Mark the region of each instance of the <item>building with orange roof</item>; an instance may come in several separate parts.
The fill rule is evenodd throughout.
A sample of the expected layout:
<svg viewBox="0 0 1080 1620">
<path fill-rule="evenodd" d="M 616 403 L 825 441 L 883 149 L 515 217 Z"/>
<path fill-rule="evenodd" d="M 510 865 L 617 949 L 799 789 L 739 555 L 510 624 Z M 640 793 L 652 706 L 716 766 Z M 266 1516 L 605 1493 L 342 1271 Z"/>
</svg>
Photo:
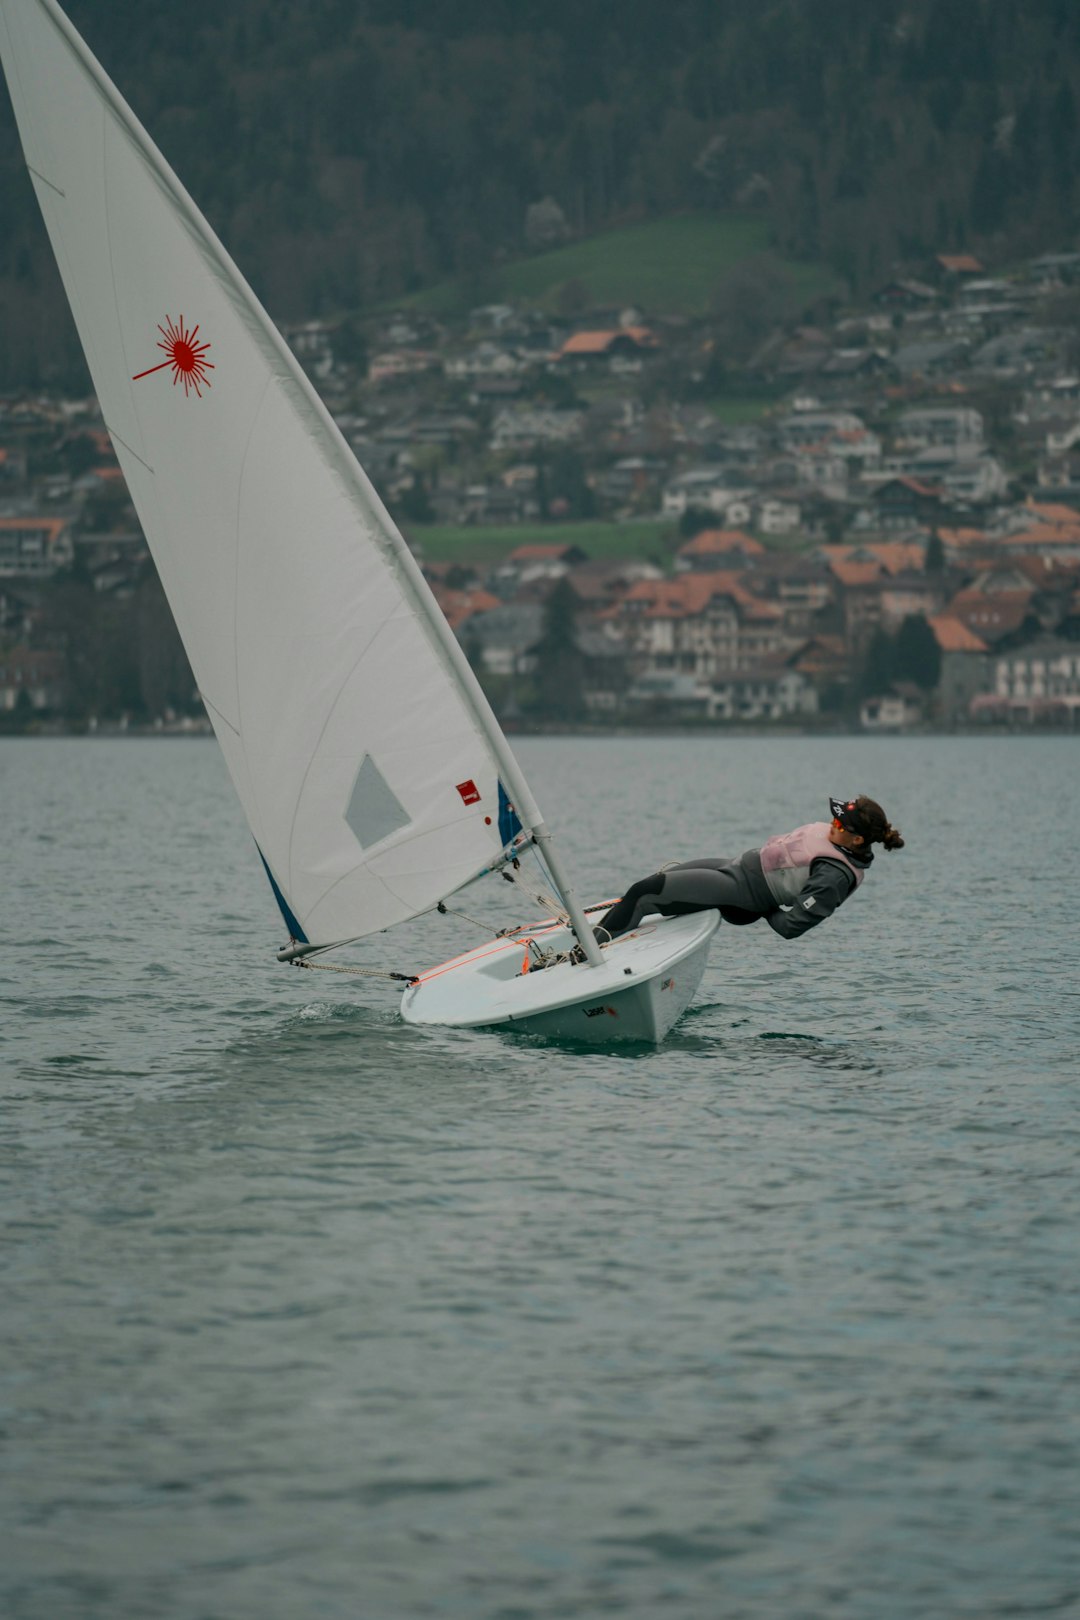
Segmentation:
<svg viewBox="0 0 1080 1620">
<path fill-rule="evenodd" d="M 642 326 L 631 326 L 612 329 L 581 331 L 570 336 L 556 353 L 556 360 L 588 361 L 617 358 L 632 358 L 659 347 L 659 340 L 649 328 Z"/>
<path fill-rule="evenodd" d="M 948 584 L 941 574 L 914 571 L 889 576 L 882 582 L 879 596 L 881 625 L 891 631 L 898 629 L 908 617 L 929 617 L 943 610 L 949 591 Z"/>
<path fill-rule="evenodd" d="M 947 275 L 959 277 L 985 274 L 985 267 L 973 254 L 937 254 L 935 263 Z"/>
<path fill-rule="evenodd" d="M 925 562 L 925 548 L 920 542 L 870 542 L 863 548 L 868 552 L 892 575 L 922 570 Z"/>
<path fill-rule="evenodd" d="M 973 653 L 984 654 L 988 652 L 988 644 L 973 632 L 959 617 L 949 613 L 929 617 L 927 621 L 934 634 L 942 653 Z"/>
<path fill-rule="evenodd" d="M 937 692 L 938 718 L 950 723 L 969 718 L 972 703 L 989 689 L 992 677 L 992 663 L 987 642 L 973 630 L 962 618 L 951 612 L 929 616 L 927 621 L 934 635 L 941 653 L 941 666 Z"/>
<path fill-rule="evenodd" d="M 1006 550 L 1066 560 L 1080 560 L 1080 525 L 1073 529 L 1066 529 L 1059 525 L 1040 524 L 1008 536 L 1004 544 Z"/>
<path fill-rule="evenodd" d="M 973 527 L 949 527 L 939 526 L 937 531 L 945 551 L 946 561 L 950 563 L 965 562 L 969 556 L 995 545 L 984 529 Z"/>
<path fill-rule="evenodd" d="M 670 579 L 636 582 L 617 606 L 616 617 L 633 655 L 638 674 L 669 671 L 706 680 L 752 668 L 781 653 L 791 651 L 793 644 L 785 630 L 781 608 L 754 595 L 737 576 L 729 572 L 689 573 Z"/>
<path fill-rule="evenodd" d="M 1032 513 L 1040 524 L 1061 526 L 1070 529 L 1080 526 L 1080 512 L 1076 508 L 1063 503 L 1047 502 L 1039 502 L 1029 497 L 1024 504 L 1024 510 Z"/>
<path fill-rule="evenodd" d="M 822 552 L 840 551 L 847 554 L 828 556 L 828 571 L 835 585 L 845 636 L 851 649 L 861 650 L 881 623 L 882 615 L 882 593 L 891 577 L 882 563 L 875 558 L 856 560 L 845 547 L 824 547 Z M 857 548 L 861 557 L 863 549 Z"/>
<path fill-rule="evenodd" d="M 481 588 L 471 589 L 453 589 L 436 581 L 431 584 L 432 591 L 451 629 L 456 631 L 476 614 L 489 612 L 501 606 L 500 599 L 492 593 Z"/>
<path fill-rule="evenodd" d="M 575 567 L 588 560 L 587 553 L 576 545 L 568 543 L 528 543 L 513 548 L 495 570 L 494 580 L 497 588 L 508 594 L 521 587 L 561 579 Z"/>
<path fill-rule="evenodd" d="M 843 558 L 832 560 L 829 565 L 830 572 L 841 585 L 849 589 L 876 584 L 883 580 L 887 573 L 883 566 L 875 560 L 869 561 L 859 561 Z"/>
<path fill-rule="evenodd" d="M 989 592 L 974 588 L 966 588 L 955 595 L 947 608 L 949 615 L 959 618 L 971 632 L 992 647 L 1030 626 L 1035 629 L 1034 589 L 1006 589 Z"/>
<path fill-rule="evenodd" d="M 714 570 L 716 565 L 716 560 L 722 557 L 752 557 L 765 555 L 766 549 L 761 543 L 741 530 L 708 529 L 700 532 L 678 548 L 675 565 L 677 572 L 698 569 Z"/>
</svg>

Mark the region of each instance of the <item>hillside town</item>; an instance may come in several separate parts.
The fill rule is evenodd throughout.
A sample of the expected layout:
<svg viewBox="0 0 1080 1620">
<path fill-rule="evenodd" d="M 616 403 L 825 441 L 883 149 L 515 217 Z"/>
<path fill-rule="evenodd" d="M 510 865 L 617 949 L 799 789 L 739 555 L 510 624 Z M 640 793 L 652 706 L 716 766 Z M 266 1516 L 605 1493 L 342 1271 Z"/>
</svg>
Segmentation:
<svg viewBox="0 0 1080 1620">
<path fill-rule="evenodd" d="M 1062 251 L 995 272 L 969 254 L 944 255 L 879 287 L 865 308 L 819 311 L 812 323 L 767 332 L 753 354 L 732 364 L 711 322 L 631 309 L 584 309 L 554 317 L 497 303 L 476 308 L 458 323 L 412 312 L 295 327 L 286 334 L 423 566 L 436 598 L 506 723 L 834 725 L 889 732 L 930 725 L 1074 726 L 1080 702 L 1080 253 Z M 95 400 L 37 393 L 0 397 L 0 719 L 10 730 L 97 724 L 192 726 L 200 708 Z M 112 658 L 120 673 L 102 685 L 99 666 Z"/>
</svg>

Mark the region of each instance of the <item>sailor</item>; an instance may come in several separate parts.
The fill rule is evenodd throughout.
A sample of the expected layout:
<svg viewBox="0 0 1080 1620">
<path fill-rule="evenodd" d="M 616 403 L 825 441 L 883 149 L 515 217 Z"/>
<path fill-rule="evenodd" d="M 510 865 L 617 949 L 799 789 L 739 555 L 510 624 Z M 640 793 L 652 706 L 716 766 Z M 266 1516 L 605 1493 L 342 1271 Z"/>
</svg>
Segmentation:
<svg viewBox="0 0 1080 1620">
<path fill-rule="evenodd" d="M 781 938 L 796 939 L 826 919 L 859 887 L 874 858 L 871 845 L 879 843 L 888 851 L 904 848 L 904 840 L 888 820 L 880 805 L 864 795 L 848 800 L 830 799 L 831 822 L 813 822 L 769 839 L 761 848 L 748 851 L 737 859 L 702 858 L 675 865 L 632 884 L 623 897 L 606 914 L 596 929 L 601 943 L 633 929 L 649 914 L 681 915 L 715 907 L 727 922 L 741 926 L 763 918 Z"/>
</svg>

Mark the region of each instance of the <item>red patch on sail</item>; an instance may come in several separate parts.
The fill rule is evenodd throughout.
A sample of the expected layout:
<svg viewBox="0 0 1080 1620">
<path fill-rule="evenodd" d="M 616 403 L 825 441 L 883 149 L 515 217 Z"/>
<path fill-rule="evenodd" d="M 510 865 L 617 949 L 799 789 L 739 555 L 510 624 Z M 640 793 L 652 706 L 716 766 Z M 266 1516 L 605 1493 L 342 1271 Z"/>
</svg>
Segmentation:
<svg viewBox="0 0 1080 1620">
<path fill-rule="evenodd" d="M 206 372 L 216 368 L 203 357 L 211 346 L 208 342 L 196 342 L 199 326 L 187 330 L 182 314 L 177 327 L 166 314 L 166 326 L 158 326 L 163 340 L 156 345 L 169 356 L 165 361 L 134 376 L 132 380 L 137 380 L 170 366 L 173 371 L 173 385 L 182 380 L 186 396 L 192 390 L 201 398 L 201 385 L 209 389 L 211 385 Z"/>
<path fill-rule="evenodd" d="M 481 795 L 473 780 L 469 779 L 456 785 L 456 789 L 465 805 L 471 805 L 480 801 Z"/>
</svg>

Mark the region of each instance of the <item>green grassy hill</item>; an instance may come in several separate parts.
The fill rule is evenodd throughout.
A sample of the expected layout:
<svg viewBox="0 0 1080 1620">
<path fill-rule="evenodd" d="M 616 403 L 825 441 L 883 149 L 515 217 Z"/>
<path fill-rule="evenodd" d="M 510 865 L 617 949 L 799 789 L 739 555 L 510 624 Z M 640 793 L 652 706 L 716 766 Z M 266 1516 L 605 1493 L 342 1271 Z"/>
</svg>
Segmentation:
<svg viewBox="0 0 1080 1620">
<path fill-rule="evenodd" d="M 677 540 L 675 524 L 657 519 L 626 523 L 600 522 L 528 524 L 493 526 L 406 525 L 408 538 L 424 561 L 491 567 L 520 545 L 534 544 L 579 546 L 592 561 L 643 558 L 665 562 Z"/>
<path fill-rule="evenodd" d="M 562 248 L 522 259 L 486 275 L 481 292 L 476 285 L 453 281 L 410 297 L 409 306 L 436 314 L 458 312 L 481 300 L 532 304 L 553 312 L 576 300 L 582 306 L 637 305 L 645 311 L 693 316 L 707 313 L 735 278 L 751 276 L 770 282 L 782 315 L 795 315 L 818 298 L 841 294 L 841 284 L 825 267 L 784 258 L 769 247 L 769 226 L 760 216 L 737 213 L 720 214 L 688 213 L 611 230 Z"/>
</svg>

